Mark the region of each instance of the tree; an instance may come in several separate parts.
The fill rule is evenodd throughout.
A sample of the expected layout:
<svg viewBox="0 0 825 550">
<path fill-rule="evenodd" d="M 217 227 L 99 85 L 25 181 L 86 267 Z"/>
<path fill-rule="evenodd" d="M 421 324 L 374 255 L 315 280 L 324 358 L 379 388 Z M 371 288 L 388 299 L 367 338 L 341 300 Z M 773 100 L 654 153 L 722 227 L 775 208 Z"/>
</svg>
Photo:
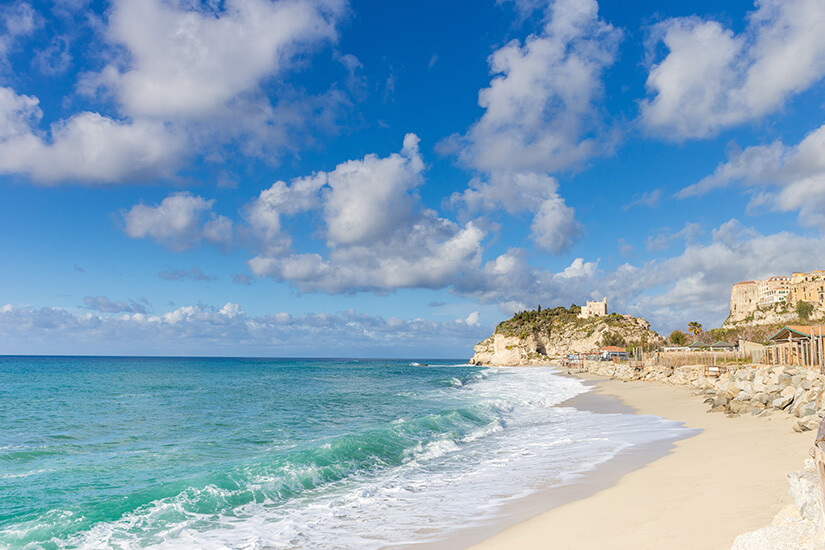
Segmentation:
<svg viewBox="0 0 825 550">
<path fill-rule="evenodd" d="M 537 308 L 537 312 L 540 313 L 542 309 L 540 303 Z"/>
<path fill-rule="evenodd" d="M 694 341 L 698 340 L 698 335 L 702 332 L 703 328 L 702 324 L 696 321 L 688 323 L 688 329 L 694 336 Z"/>
<path fill-rule="evenodd" d="M 626 341 L 620 334 L 609 331 L 605 331 L 602 335 L 602 347 L 615 346 L 622 347 L 626 345 Z"/>
<path fill-rule="evenodd" d="M 669 335 L 669 340 L 672 344 L 680 346 L 684 346 L 687 342 L 687 335 L 683 332 L 679 330 L 675 330 Z"/>
<path fill-rule="evenodd" d="M 807 321 L 813 311 L 814 307 L 811 303 L 799 300 L 796 305 L 796 312 L 800 319 Z"/>
</svg>

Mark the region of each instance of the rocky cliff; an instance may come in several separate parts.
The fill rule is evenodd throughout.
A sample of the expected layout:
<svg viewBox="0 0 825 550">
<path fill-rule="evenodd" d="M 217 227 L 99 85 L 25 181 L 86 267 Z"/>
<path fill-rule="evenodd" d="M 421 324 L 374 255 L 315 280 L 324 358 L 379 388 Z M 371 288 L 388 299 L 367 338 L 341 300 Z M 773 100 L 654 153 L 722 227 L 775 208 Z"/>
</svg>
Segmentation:
<svg viewBox="0 0 825 550">
<path fill-rule="evenodd" d="M 574 305 L 569 308 L 559 307 L 551 309 L 521 312 L 498 325 L 494 334 L 475 346 L 475 354 L 469 363 L 483 365 L 516 366 L 546 364 L 569 353 L 594 351 L 605 345 L 644 345 L 664 343 L 664 339 L 650 328 L 649 322 L 641 318 L 626 318 L 617 314 L 587 319 L 578 318 L 579 307 Z"/>
<path fill-rule="evenodd" d="M 777 326 L 779 327 L 790 324 L 808 324 L 813 321 L 820 321 L 825 318 L 825 310 L 821 305 L 814 303 L 811 304 L 813 308 L 808 319 L 800 320 L 794 307 L 783 302 L 772 306 L 766 306 L 760 307 L 750 312 L 731 313 L 722 326 L 723 329 L 727 329 L 740 328 L 748 326 Z"/>
</svg>

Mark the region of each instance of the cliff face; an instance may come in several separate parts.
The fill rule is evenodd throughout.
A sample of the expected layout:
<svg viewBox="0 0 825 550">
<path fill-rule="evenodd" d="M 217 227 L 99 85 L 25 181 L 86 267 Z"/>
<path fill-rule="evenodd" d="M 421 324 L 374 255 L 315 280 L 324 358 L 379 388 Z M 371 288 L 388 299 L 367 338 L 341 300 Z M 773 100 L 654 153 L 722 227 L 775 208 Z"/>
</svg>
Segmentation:
<svg viewBox="0 0 825 550">
<path fill-rule="evenodd" d="M 749 326 L 773 325 L 780 326 L 790 324 L 807 324 L 807 321 L 800 321 L 794 307 L 782 303 L 771 307 L 762 307 L 746 313 L 744 312 L 732 313 L 723 324 L 721 328 L 728 329 L 739 328 Z M 811 304 L 815 307 L 809 317 L 808 321 L 819 321 L 825 318 L 825 310 L 818 304 Z"/>
<path fill-rule="evenodd" d="M 579 319 L 573 314 L 561 314 L 543 318 L 520 320 L 515 317 L 499 325 L 495 333 L 475 346 L 471 364 L 483 365 L 518 366 L 546 364 L 569 353 L 596 351 L 607 341 L 612 344 L 623 345 L 664 343 L 664 339 L 650 328 L 649 323 L 641 318 L 625 318 L 616 315 L 587 319 Z M 537 312 L 527 312 L 535 317 Z"/>
</svg>

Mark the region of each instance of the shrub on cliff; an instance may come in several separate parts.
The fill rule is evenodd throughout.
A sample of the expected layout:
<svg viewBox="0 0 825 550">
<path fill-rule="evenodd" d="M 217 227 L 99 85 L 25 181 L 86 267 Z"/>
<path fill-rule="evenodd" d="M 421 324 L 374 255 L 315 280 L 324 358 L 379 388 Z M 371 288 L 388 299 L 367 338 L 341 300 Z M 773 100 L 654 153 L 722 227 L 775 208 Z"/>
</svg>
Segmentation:
<svg viewBox="0 0 825 550">
<path fill-rule="evenodd" d="M 619 334 L 610 331 L 606 331 L 602 334 L 601 345 L 602 347 L 613 346 L 617 346 L 621 347 L 626 346 L 626 342 L 624 337 Z"/>
<path fill-rule="evenodd" d="M 807 321 L 814 309 L 813 304 L 799 300 L 796 305 L 796 312 L 800 319 Z"/>
</svg>

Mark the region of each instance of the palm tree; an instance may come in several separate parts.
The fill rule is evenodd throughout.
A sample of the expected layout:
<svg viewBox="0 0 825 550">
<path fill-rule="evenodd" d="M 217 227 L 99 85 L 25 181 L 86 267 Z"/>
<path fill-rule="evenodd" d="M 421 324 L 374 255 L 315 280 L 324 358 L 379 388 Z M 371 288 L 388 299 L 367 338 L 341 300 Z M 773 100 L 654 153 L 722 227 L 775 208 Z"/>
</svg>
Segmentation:
<svg viewBox="0 0 825 550">
<path fill-rule="evenodd" d="M 696 321 L 688 323 L 688 329 L 694 336 L 694 342 L 696 342 L 698 338 L 698 335 L 702 332 L 703 328 L 702 324 Z"/>
</svg>

